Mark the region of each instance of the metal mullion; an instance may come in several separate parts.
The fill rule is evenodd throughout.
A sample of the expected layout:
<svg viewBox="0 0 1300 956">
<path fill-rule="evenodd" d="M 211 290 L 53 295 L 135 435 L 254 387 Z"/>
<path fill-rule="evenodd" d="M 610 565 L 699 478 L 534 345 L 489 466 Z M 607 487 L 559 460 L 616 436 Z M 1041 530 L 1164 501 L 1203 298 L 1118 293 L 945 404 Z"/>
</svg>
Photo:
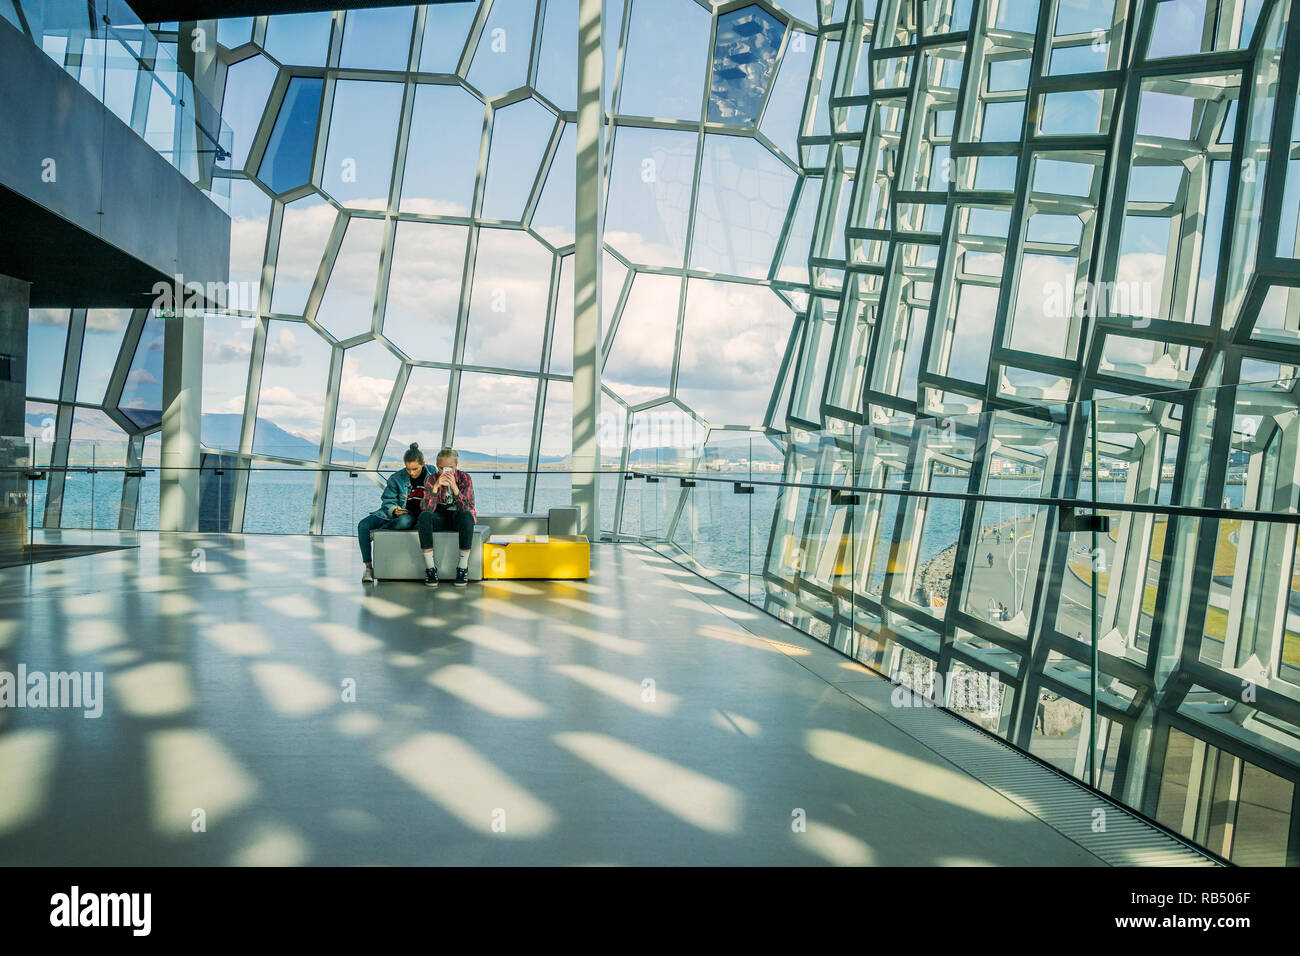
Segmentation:
<svg viewBox="0 0 1300 956">
<path fill-rule="evenodd" d="M 336 210 L 331 231 L 326 243 L 302 313 L 303 320 L 314 329 L 321 329 L 317 321 L 317 314 L 337 261 L 351 218 L 346 211 Z M 333 343 L 334 337 L 330 332 L 329 338 Z"/>
<path fill-rule="evenodd" d="M 529 442 L 524 494 L 522 506 L 525 513 L 532 513 L 536 484 L 536 472 L 539 466 L 540 452 L 540 442 L 542 437 L 546 400 L 549 383 L 545 376 L 539 376 L 536 385 L 534 410 Z"/>
<path fill-rule="evenodd" d="M 537 86 L 537 76 L 543 39 L 547 6 L 547 0 L 536 0 L 533 22 L 533 33 L 530 45 L 529 56 L 529 61 L 526 71 L 525 86 L 534 90 Z"/>
<path fill-rule="evenodd" d="M 1288 161 L 1292 142 L 1297 138 L 1297 132 L 1292 126 L 1300 77 L 1300 17 L 1293 11 L 1286 24 L 1285 34 L 1280 39 L 1279 73 L 1273 97 L 1273 113 L 1258 235 L 1255 262 L 1267 266 L 1285 260 L 1289 266 L 1294 264 L 1292 257 L 1278 257 L 1277 252 L 1278 236 L 1288 177 Z"/>
<path fill-rule="evenodd" d="M 487 22 L 491 13 L 494 0 L 486 0 L 479 5 L 476 17 L 468 29 L 465 42 L 455 72 L 461 76 L 467 76 Z"/>
<path fill-rule="evenodd" d="M 391 430 L 401 406 L 405 391 L 408 385 L 412 367 L 408 362 L 403 361 L 399 366 L 389 397 L 377 428 L 376 438 L 366 465 L 367 469 L 373 471 L 378 470 L 383 460 L 383 455 L 391 438 Z"/>
<path fill-rule="evenodd" d="M 553 167 L 567 124 L 560 119 L 552 128 L 551 137 L 545 149 L 523 210 L 521 222 L 525 224 L 530 223 L 542 196 L 542 194 L 551 174 L 555 171 Z M 532 233 L 530 226 L 527 230 Z"/>
<path fill-rule="evenodd" d="M 624 308 L 629 298 L 635 277 L 639 274 L 639 270 L 632 268 L 628 268 L 611 316 L 610 327 L 606 333 L 599 360 L 602 372 L 606 361 L 614 346 L 618 329 L 621 324 Z"/>
<path fill-rule="evenodd" d="M 404 84 L 403 102 L 399 116 L 394 159 L 390 181 L 390 187 L 387 212 L 391 215 L 396 215 L 400 210 L 401 197 L 404 185 L 405 171 L 411 131 L 413 123 L 414 103 L 420 87 L 408 74 Z M 418 10 L 423 13 L 423 6 Z"/>
<path fill-rule="evenodd" d="M 473 223 L 469 227 L 465 262 L 462 273 L 461 294 L 458 310 L 457 325 L 453 347 L 452 366 L 449 378 L 447 406 L 445 410 L 443 444 L 450 445 L 453 440 L 461 374 L 460 368 L 463 358 L 471 300 L 473 281 L 477 266 L 478 239 L 479 227 Z"/>
<path fill-rule="evenodd" d="M 103 403 L 105 410 L 116 410 L 120 403 L 122 394 L 147 319 L 148 309 L 138 308 L 132 310 L 105 393 Z"/>
<path fill-rule="evenodd" d="M 957 177 L 951 174 L 948 178 L 948 213 L 945 217 L 935 268 L 935 286 L 921 344 L 922 353 L 918 365 L 918 408 L 923 400 L 922 379 L 926 372 L 939 366 L 934 353 L 936 335 L 942 322 L 944 339 L 948 341 L 950 332 L 955 330 L 961 289 L 956 272 L 957 250 L 960 246 L 958 216 L 955 202 Z M 949 138 L 949 162 L 956 164 L 953 149 L 958 139 L 971 135 L 974 119 L 974 103 L 978 101 L 983 67 L 983 56 L 973 52 L 984 32 L 974 25 L 984 23 L 985 7 L 983 0 L 973 0 L 970 16 L 970 52 L 964 57 L 962 81 L 956 93 L 953 128 Z"/>
<path fill-rule="evenodd" d="M 237 453 L 237 461 L 240 465 L 248 461 L 252 451 L 260 400 L 261 383 L 269 324 L 269 320 L 260 316 L 253 330 L 241 433 Z M 249 478 L 249 472 L 240 467 L 234 477 L 231 506 L 230 532 L 242 533 Z M 263 282 L 263 296 L 269 298 L 269 286 Z"/>
<path fill-rule="evenodd" d="M 336 346 L 331 351 L 331 359 L 326 388 L 312 508 L 310 517 L 309 534 L 320 535 L 323 531 L 323 520 L 327 501 L 330 467 L 333 463 L 333 451 L 342 369 L 345 359 L 344 350 Z"/>
<path fill-rule="evenodd" d="M 616 400 L 616 404 L 622 411 L 624 418 L 622 430 L 622 439 L 620 451 L 619 471 L 625 474 L 629 471 L 630 453 L 630 448 L 632 436 L 632 416 L 630 410 L 624 405 Z M 615 508 L 615 513 L 611 520 L 611 532 L 615 540 L 619 540 L 622 535 L 622 520 L 626 489 L 628 481 L 620 479 L 617 485 Z M 606 392 L 602 385 L 602 400 Z"/>
<path fill-rule="evenodd" d="M 1030 130 L 1033 124 L 1033 111 L 1029 109 L 1036 95 L 1036 78 L 1042 75 L 1047 48 L 1050 44 L 1050 23 L 1053 4 L 1044 4 L 1040 7 L 1037 37 L 1045 38 L 1043 43 L 1035 42 L 1030 60 L 1030 78 L 1025 93 L 1026 111 L 1023 119 L 1016 173 L 1015 199 L 1010 210 L 1004 267 L 1004 280 L 998 297 L 991 338 L 992 345 L 986 383 L 987 394 L 994 395 L 998 393 L 997 356 L 1000 347 L 1007 341 L 1012 302 L 1018 291 L 1020 275 L 1023 263 L 1022 236 L 1025 231 L 1027 206 L 1030 186 L 1029 173 L 1032 157 Z"/>
</svg>

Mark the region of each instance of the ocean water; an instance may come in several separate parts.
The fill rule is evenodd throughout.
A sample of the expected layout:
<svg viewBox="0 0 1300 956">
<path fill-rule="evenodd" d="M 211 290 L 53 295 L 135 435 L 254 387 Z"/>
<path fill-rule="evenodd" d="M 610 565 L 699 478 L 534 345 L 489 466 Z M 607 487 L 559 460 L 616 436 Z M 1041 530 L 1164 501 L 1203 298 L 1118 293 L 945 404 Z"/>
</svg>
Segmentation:
<svg viewBox="0 0 1300 956">
<path fill-rule="evenodd" d="M 761 571 L 780 494 L 808 494 L 756 484 L 754 495 L 735 494 L 727 482 L 701 482 L 690 494 L 680 516 L 673 540 L 704 564 L 727 572 L 754 573 Z M 249 478 L 244 524 L 244 533 L 307 534 L 317 478 L 315 469 L 286 469 L 256 469 Z M 652 483 L 611 475 L 600 478 L 601 530 L 610 531 L 620 485 L 624 485 L 623 533 L 663 536 L 674 515 L 680 489 L 675 478 Z M 119 527 L 123 479 L 121 473 L 70 474 L 65 482 L 61 527 L 83 529 L 115 529 Z M 347 472 L 335 472 L 329 477 L 323 531 L 330 535 L 352 535 L 360 519 L 378 507 L 382 486 L 363 473 L 352 479 Z M 918 559 L 924 563 L 957 541 L 964 508 L 979 505 L 933 499 L 928 502 Z M 524 511 L 525 475 L 504 470 L 496 481 L 489 472 L 473 472 L 479 513 L 518 513 Z M 538 474 L 532 511 L 536 513 L 571 503 L 570 475 L 556 472 Z M 141 481 L 136 529 L 157 530 L 160 480 L 152 469 Z M 988 525 L 1030 515 L 1032 507 L 986 502 L 979 524 Z M 989 494 L 1034 494 L 1025 479 L 991 480 Z M 966 478 L 940 475 L 931 485 L 935 491 L 962 492 L 968 487 Z M 46 482 L 33 486 L 33 525 L 40 527 L 45 505 Z M 1100 482 L 1099 500 L 1119 501 L 1125 487 L 1123 482 Z M 1228 485 L 1228 506 L 1240 507 L 1244 485 Z M 219 510 L 225 510 L 221 485 L 213 481 Z M 748 476 L 719 474 L 715 477 L 740 481 Z"/>
</svg>

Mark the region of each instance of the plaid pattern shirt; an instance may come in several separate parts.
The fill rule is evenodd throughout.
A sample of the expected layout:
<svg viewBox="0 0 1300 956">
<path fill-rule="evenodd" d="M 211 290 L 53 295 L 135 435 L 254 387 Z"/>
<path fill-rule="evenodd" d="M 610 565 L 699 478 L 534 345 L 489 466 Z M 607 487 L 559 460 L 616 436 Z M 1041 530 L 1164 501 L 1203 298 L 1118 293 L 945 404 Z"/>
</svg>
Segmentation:
<svg viewBox="0 0 1300 956">
<path fill-rule="evenodd" d="M 454 478 L 459 494 L 452 495 L 449 489 L 443 490 L 436 499 L 438 510 L 445 510 L 453 506 L 457 508 L 469 511 L 472 517 L 477 519 L 474 492 L 471 478 L 467 473 L 459 469 L 454 469 Z M 436 481 L 436 473 L 431 471 L 429 485 Z"/>
<path fill-rule="evenodd" d="M 450 502 L 440 501 L 441 495 L 433 492 L 438 473 L 434 468 L 425 468 L 423 507 L 444 508 L 454 504 L 458 508 L 467 510 L 476 521 L 477 515 L 472 482 L 468 474 L 458 469 L 453 473 L 459 492 Z M 379 508 L 370 515 L 387 521 L 392 519 L 396 508 L 404 508 L 411 497 L 413 481 L 404 469 L 392 474 L 387 480 Z"/>
</svg>

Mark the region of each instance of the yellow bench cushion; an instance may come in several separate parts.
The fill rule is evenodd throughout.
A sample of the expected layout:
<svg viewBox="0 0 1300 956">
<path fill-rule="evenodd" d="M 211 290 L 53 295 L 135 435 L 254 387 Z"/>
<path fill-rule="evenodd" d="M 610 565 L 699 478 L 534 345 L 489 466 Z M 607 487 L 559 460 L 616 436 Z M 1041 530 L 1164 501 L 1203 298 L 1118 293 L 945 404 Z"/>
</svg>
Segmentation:
<svg viewBox="0 0 1300 956">
<path fill-rule="evenodd" d="M 590 573 L 590 546 L 586 535 L 527 535 L 499 536 L 495 535 L 482 547 L 483 579 L 587 579 Z"/>
</svg>

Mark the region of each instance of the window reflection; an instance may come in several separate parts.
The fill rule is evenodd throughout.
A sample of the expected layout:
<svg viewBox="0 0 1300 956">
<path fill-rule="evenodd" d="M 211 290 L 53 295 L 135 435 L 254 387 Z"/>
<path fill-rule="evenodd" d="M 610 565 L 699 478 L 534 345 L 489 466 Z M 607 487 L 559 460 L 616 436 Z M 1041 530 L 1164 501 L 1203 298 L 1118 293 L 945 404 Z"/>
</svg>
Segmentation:
<svg viewBox="0 0 1300 956">
<path fill-rule="evenodd" d="M 719 17 L 713 58 L 708 117 L 710 121 L 740 124 L 751 124 L 756 122 L 763 99 L 767 91 L 785 30 L 785 25 L 755 4 Z"/>
</svg>

